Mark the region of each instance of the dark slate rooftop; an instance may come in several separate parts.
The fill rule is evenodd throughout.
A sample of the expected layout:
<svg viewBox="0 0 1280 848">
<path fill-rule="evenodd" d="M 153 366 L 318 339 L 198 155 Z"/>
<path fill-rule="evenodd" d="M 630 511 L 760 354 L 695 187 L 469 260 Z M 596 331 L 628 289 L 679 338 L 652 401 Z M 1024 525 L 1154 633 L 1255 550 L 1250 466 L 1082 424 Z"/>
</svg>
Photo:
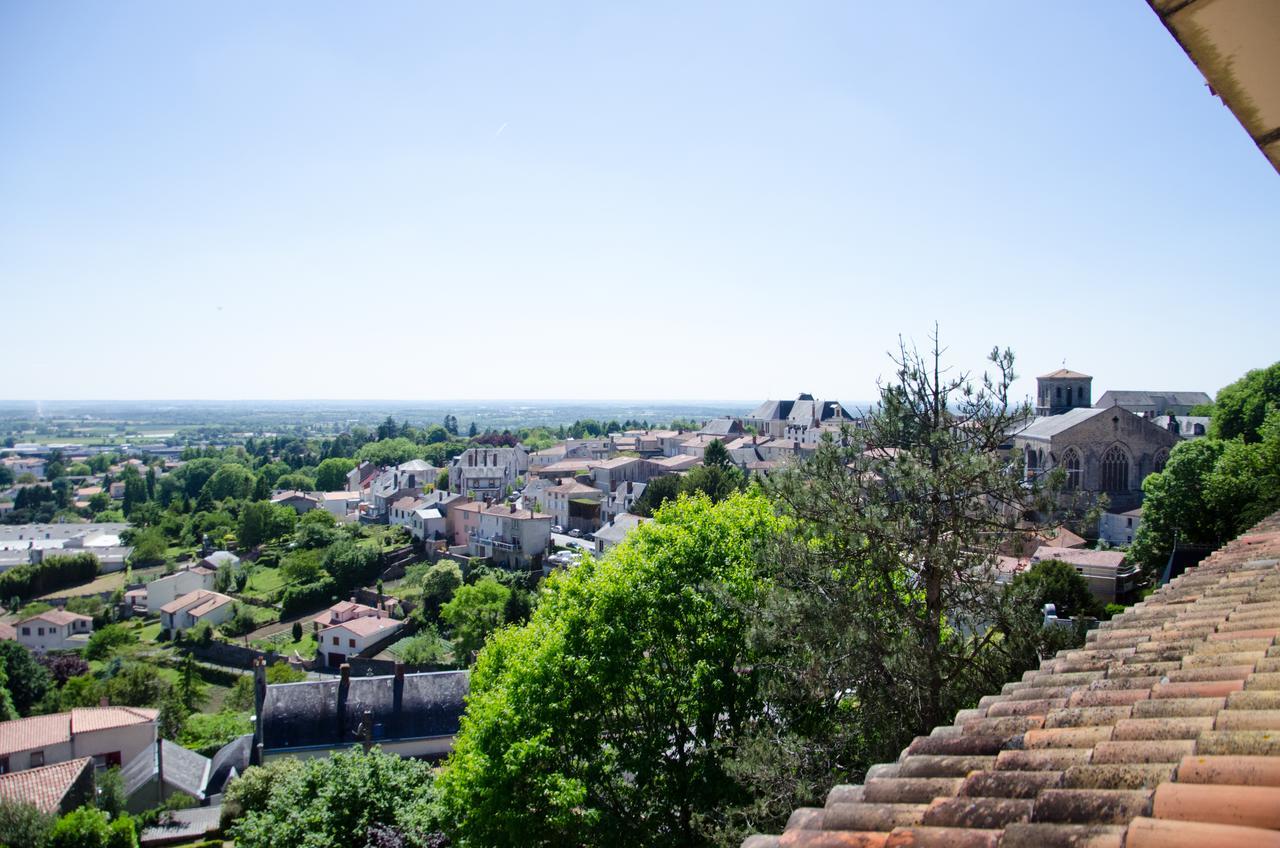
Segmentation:
<svg viewBox="0 0 1280 848">
<path fill-rule="evenodd" d="M 212 757 L 206 789 L 206 794 L 210 795 L 219 793 L 233 776 L 242 775 L 249 765 L 253 744 L 252 734 L 246 734 L 226 744 Z"/>
<path fill-rule="evenodd" d="M 1065 651 L 956 716 L 953 724 L 916 738 L 895 762 L 872 766 L 860 785 L 836 785 L 822 807 L 796 809 L 781 836 L 749 836 L 743 848 L 894 848 L 902 846 L 961 848 L 1188 848 L 1280 846 L 1280 578 L 1280 517 L 1277 513 L 1138 604 L 1089 633 L 1083 649 Z"/>
<path fill-rule="evenodd" d="M 268 751 L 296 748 L 343 746 L 361 742 L 366 711 L 371 715 L 370 734 L 373 742 L 450 736 L 457 733 L 469 684 L 469 674 L 465 671 L 406 674 L 399 683 L 395 676 L 351 677 L 344 704 L 339 702 L 343 683 L 338 679 L 268 685 L 262 711 L 264 748 Z"/>
</svg>

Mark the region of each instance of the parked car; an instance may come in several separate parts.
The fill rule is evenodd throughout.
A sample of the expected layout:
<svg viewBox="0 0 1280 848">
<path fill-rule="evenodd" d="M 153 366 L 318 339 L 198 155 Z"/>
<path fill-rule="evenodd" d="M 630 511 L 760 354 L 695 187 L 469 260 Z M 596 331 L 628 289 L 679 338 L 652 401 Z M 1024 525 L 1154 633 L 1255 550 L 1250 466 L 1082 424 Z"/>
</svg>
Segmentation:
<svg viewBox="0 0 1280 848">
<path fill-rule="evenodd" d="M 576 528 L 574 528 L 569 531 L 568 535 L 574 538 L 580 538 L 582 534 L 580 530 Z"/>
<path fill-rule="evenodd" d="M 564 531 L 562 525 L 554 525 L 550 528 L 550 532 L 554 534 L 563 534 Z"/>
</svg>

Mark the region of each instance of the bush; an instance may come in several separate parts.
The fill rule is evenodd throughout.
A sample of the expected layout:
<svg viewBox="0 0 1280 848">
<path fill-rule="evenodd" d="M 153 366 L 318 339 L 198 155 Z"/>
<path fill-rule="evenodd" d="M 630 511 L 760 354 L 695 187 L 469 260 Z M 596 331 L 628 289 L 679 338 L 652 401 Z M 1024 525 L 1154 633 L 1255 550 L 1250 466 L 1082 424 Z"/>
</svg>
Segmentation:
<svg viewBox="0 0 1280 848">
<path fill-rule="evenodd" d="M 84 652 L 86 658 L 90 660 L 104 660 L 109 658 L 119 647 L 137 642 L 138 638 L 136 632 L 120 624 L 112 624 L 94 632 L 90 637 Z"/>
<path fill-rule="evenodd" d="M 252 732 L 253 726 L 247 712 L 224 711 L 216 714 L 194 713 L 188 717 L 177 739 L 178 743 L 207 757 L 211 757 L 226 744 L 241 736 Z"/>
<path fill-rule="evenodd" d="M 281 618 L 288 618 L 327 605 L 338 590 L 338 586 L 332 578 L 326 575 L 314 582 L 285 588 L 280 594 Z"/>
<path fill-rule="evenodd" d="M 47 848 L 138 848 L 137 835 L 132 818 L 124 815 L 111 822 L 106 813 L 91 807 L 81 807 L 60 818 L 49 833 Z"/>
<path fill-rule="evenodd" d="M 0 844 L 17 848 L 21 846 L 39 846 L 44 845 L 56 821 L 55 816 L 43 812 L 33 805 L 6 798 L 0 798 Z"/>
<path fill-rule="evenodd" d="M 233 638 L 247 634 L 257 628 L 256 620 L 248 607 L 237 603 L 234 607 L 231 617 L 221 624 L 219 630 L 225 635 Z"/>
<path fill-rule="evenodd" d="M 375 748 L 368 753 L 357 749 L 326 758 L 298 761 L 290 768 L 278 768 L 278 762 L 267 766 L 274 772 L 262 779 L 253 774 L 261 767 L 250 767 L 242 778 L 228 788 L 223 810 L 233 802 L 244 811 L 230 832 L 239 848 L 274 848 L 281 845 L 367 845 L 370 827 L 393 828 L 409 836 L 410 844 L 421 844 L 435 831 L 434 796 L 431 766 L 424 762 L 398 757 Z M 239 783 L 253 779 L 242 795 Z"/>
</svg>

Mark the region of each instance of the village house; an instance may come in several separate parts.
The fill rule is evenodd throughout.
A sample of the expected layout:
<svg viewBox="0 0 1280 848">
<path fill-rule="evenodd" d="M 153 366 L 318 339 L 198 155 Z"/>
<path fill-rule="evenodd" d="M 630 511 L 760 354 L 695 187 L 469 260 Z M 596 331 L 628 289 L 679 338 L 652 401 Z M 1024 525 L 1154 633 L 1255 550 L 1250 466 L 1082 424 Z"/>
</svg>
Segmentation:
<svg viewBox="0 0 1280 848">
<path fill-rule="evenodd" d="M 101 767 L 122 766 L 155 742 L 158 709 L 107 706 L 91 708 L 78 708 L 65 712 L 0 722 L 0 775 L 86 757 L 92 758 L 95 765 Z"/>
<path fill-rule="evenodd" d="M 95 770 L 92 757 L 83 757 L 63 762 L 20 771 L 0 774 L 0 799 L 32 806 L 44 814 L 63 815 L 83 805 L 96 803 L 96 789 Z"/>
<path fill-rule="evenodd" d="M 596 552 L 603 555 L 622 542 L 629 533 L 645 521 L 643 517 L 628 513 L 622 513 L 596 531 L 593 536 Z"/>
<path fill-rule="evenodd" d="M 213 591 L 215 587 L 216 569 L 208 566 L 203 562 L 156 579 L 146 584 L 146 605 L 149 612 L 158 613 L 164 607 L 180 597 L 199 590 Z"/>
<path fill-rule="evenodd" d="M 529 471 L 529 455 L 522 447 L 482 448 L 469 448 L 451 462 L 449 470 L 449 490 L 454 493 L 465 494 L 476 500 L 488 498 L 496 500 L 505 497 L 508 491 L 514 489 L 518 479 Z"/>
<path fill-rule="evenodd" d="M 842 425 L 855 425 L 856 421 L 848 414 L 845 407 L 838 402 L 817 400 L 810 394 L 802 393 L 794 400 L 775 401 L 767 400 L 741 419 L 743 425 L 752 429 L 758 435 L 779 438 L 789 438 L 807 442 L 817 442 L 815 433 L 827 429 L 838 429 Z"/>
<path fill-rule="evenodd" d="M 26 474 L 31 474 L 37 479 L 43 479 L 45 471 L 46 463 L 44 459 L 37 457 L 5 456 L 0 462 L 11 472 L 15 480 Z"/>
<path fill-rule="evenodd" d="M 322 628 L 317 637 L 318 652 L 325 666 L 334 667 L 342 665 L 350 658 L 358 656 L 395 635 L 403 626 L 403 622 L 392 618 L 384 611 L 351 603 L 347 610 L 339 614 L 345 618 Z M 334 607 L 329 609 L 332 617 Z"/>
<path fill-rule="evenodd" d="M 228 596 L 217 592 L 199 589 L 190 592 L 161 607 L 161 626 L 172 637 L 203 622 L 207 622 L 214 628 L 232 616 L 234 600 Z"/>
<path fill-rule="evenodd" d="M 592 469 L 603 460 L 580 458 L 573 458 L 559 461 L 541 468 L 536 472 L 536 476 L 543 479 L 558 480 L 562 478 L 579 476 L 589 474 Z"/>
<path fill-rule="evenodd" d="M 313 495 L 319 500 L 320 506 L 336 518 L 340 520 L 357 511 L 361 500 L 360 491 L 333 491 L 329 492 L 317 492 Z"/>
<path fill-rule="evenodd" d="M 374 478 L 379 472 L 378 467 L 367 461 L 362 461 L 347 473 L 347 490 L 359 493 L 368 489 Z"/>
<path fill-rule="evenodd" d="M 514 504 L 483 505 L 477 513 L 478 522 L 475 530 L 468 533 L 467 543 L 469 555 L 487 557 L 497 565 L 508 569 L 533 570 L 540 567 L 542 558 L 550 544 L 551 515 L 519 508 Z M 469 504 L 460 508 L 465 510 Z"/>
<path fill-rule="evenodd" d="M 655 458 L 649 461 L 655 468 L 655 477 L 663 474 L 678 473 L 690 470 L 703 464 L 701 457 L 684 454 L 677 454 Z"/>
<path fill-rule="evenodd" d="M 321 508 L 322 504 L 319 498 L 312 494 L 293 490 L 282 490 L 272 496 L 271 503 L 292 508 L 297 514 L 301 515 L 314 509 Z"/>
<path fill-rule="evenodd" d="M 1171 415 L 1163 415 L 1151 418 L 1152 422 L 1157 426 L 1179 435 L 1182 439 L 1187 440 L 1203 437 L 1207 435 L 1210 420 L 1209 416 Z"/>
<path fill-rule="evenodd" d="M 1131 545 L 1141 523 L 1142 511 L 1141 507 L 1121 512 L 1106 511 L 1099 517 L 1099 539 L 1113 546 L 1126 546 Z"/>
<path fill-rule="evenodd" d="M 567 530 L 576 529 L 584 533 L 594 531 L 601 524 L 601 507 L 606 495 L 598 488 L 582 483 L 567 477 L 558 485 L 547 490 L 545 494 L 545 504 L 555 524 Z"/>
<path fill-rule="evenodd" d="M 1126 562 L 1125 553 L 1117 551 L 1100 551 L 1083 548 L 1067 548 L 1051 546 L 1042 546 L 1029 558 L 1032 565 L 1045 560 L 1057 560 L 1070 564 L 1086 579 L 1093 594 L 1103 603 L 1116 603 L 1131 598 L 1141 585 L 1141 574 L 1135 566 Z"/>
<path fill-rule="evenodd" d="M 636 502 L 643 494 L 647 487 L 646 483 L 628 483 L 620 483 L 602 504 L 602 520 L 606 523 L 616 518 L 622 514 L 630 512 Z"/>
<path fill-rule="evenodd" d="M 716 441 L 724 441 L 721 437 L 712 435 L 700 434 L 692 437 L 681 443 L 680 448 L 681 453 L 687 456 L 693 457 L 700 460 L 704 457 L 707 446 Z"/>
<path fill-rule="evenodd" d="M 458 522 L 456 508 L 470 501 L 466 496 L 442 490 L 437 490 L 425 494 L 416 500 L 413 514 L 407 526 L 412 534 L 420 540 L 447 539 L 453 537 L 453 530 Z"/>
<path fill-rule="evenodd" d="M 469 671 L 455 671 L 407 674 L 399 664 L 393 676 L 352 676 L 345 665 L 338 679 L 314 680 L 284 684 L 266 684 L 265 667 L 260 661 L 255 667 L 255 722 L 252 759 L 257 765 L 284 757 L 322 757 L 360 745 L 378 744 L 382 750 L 404 757 L 443 758 L 452 750 L 469 688 Z"/>
<path fill-rule="evenodd" d="M 590 472 L 595 486 L 605 493 L 610 493 L 617 489 L 620 484 L 629 483 L 647 483 L 656 473 L 665 473 L 647 460 L 636 457 L 619 456 L 611 459 L 601 461 Z"/>
<path fill-rule="evenodd" d="M 17 641 L 34 652 L 41 653 L 58 650 L 79 650 L 85 647 L 93 630 L 93 621 L 91 617 L 58 609 L 51 609 L 18 621 L 14 626 Z"/>
</svg>

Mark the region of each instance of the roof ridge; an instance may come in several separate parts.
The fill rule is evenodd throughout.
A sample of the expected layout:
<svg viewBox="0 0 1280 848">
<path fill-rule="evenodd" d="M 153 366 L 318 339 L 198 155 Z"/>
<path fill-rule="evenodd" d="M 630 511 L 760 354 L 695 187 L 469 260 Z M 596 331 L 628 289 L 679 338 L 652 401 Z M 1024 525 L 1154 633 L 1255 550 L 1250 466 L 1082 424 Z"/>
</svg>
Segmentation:
<svg viewBox="0 0 1280 848">
<path fill-rule="evenodd" d="M 783 837 L 749 836 L 743 848 L 845 845 L 1021 846 L 1083 844 L 1132 848 L 1223 844 L 1280 845 L 1280 715 L 1280 516 L 1279 512 L 1260 522 L 1137 604 L 1088 633 L 1083 647 L 1062 651 L 957 715 L 953 723 L 914 739 L 895 762 L 872 765 L 861 784 L 834 787 L 822 807 L 795 810 Z"/>
</svg>

